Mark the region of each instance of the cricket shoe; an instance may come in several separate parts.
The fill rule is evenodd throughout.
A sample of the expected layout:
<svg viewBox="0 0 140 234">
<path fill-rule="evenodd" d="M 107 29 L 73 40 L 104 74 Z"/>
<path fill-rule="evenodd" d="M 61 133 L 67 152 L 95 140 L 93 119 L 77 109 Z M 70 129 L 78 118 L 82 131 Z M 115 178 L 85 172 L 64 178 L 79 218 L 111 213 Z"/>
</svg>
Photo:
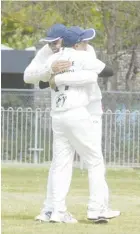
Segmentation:
<svg viewBox="0 0 140 234">
<path fill-rule="evenodd" d="M 78 223 L 78 221 L 72 216 L 73 215 L 68 212 L 52 212 L 50 220 L 51 223 Z"/>
<path fill-rule="evenodd" d="M 35 221 L 45 222 L 49 222 L 50 220 L 50 219 L 52 212 L 49 211 L 47 212 L 42 211 L 39 215 L 35 217 Z"/>
<path fill-rule="evenodd" d="M 121 212 L 119 210 L 115 210 L 107 209 L 108 210 L 103 210 L 105 211 L 101 212 L 100 216 L 104 217 L 108 219 L 116 218 L 117 217 L 121 215 Z"/>
<path fill-rule="evenodd" d="M 110 219 L 115 218 L 119 216 L 120 216 L 121 212 L 120 214 L 120 211 L 116 211 L 108 209 L 106 210 L 100 211 L 96 211 L 88 210 L 87 217 L 89 220 L 97 220 L 101 218 Z"/>
</svg>

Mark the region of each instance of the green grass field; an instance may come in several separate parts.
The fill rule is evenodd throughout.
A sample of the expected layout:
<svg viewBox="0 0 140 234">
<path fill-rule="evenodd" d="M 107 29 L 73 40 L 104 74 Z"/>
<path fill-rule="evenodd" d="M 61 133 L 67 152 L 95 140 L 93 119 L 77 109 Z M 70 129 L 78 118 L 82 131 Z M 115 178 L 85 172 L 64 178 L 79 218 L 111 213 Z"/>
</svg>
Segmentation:
<svg viewBox="0 0 140 234">
<path fill-rule="evenodd" d="M 120 209 L 123 214 L 119 217 L 112 220 L 107 224 L 94 224 L 86 219 L 86 206 L 88 198 L 88 185 L 87 174 L 86 170 L 82 175 L 80 170 L 76 169 L 75 168 L 71 188 L 67 200 L 68 208 L 71 213 L 79 220 L 79 224 L 61 224 L 39 223 L 35 222 L 34 218 L 39 212 L 42 207 L 43 202 L 46 190 L 46 180 L 48 172 L 48 169 L 41 167 L 36 167 L 10 166 L 4 165 L 2 168 L 2 234 L 44 234 L 48 233 L 53 234 L 122 234 L 140 234 L 140 171 L 131 169 L 111 170 L 107 170 L 107 179 L 110 189 L 110 195 L 111 207 L 114 209 Z"/>
</svg>

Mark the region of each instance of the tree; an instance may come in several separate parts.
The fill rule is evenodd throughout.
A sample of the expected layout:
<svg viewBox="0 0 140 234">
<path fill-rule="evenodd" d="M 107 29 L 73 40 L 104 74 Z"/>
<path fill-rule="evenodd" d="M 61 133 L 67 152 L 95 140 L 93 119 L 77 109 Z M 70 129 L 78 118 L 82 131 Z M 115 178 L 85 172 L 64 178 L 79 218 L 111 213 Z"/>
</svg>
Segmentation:
<svg viewBox="0 0 140 234">
<path fill-rule="evenodd" d="M 96 4 L 92 2 L 59 2 L 16 2 L 7 1 L 2 3 L 2 42 L 8 45 L 18 49 L 27 47 L 37 43 L 38 41 L 43 35 L 48 27 L 49 27 L 53 24 L 58 22 L 66 24 L 68 26 L 73 25 L 77 25 L 91 27 L 95 26 L 98 31 L 102 27 L 101 23 L 101 19 L 100 12 L 96 8 Z M 96 40 L 97 44 L 100 44 L 100 40 Z M 81 11 L 82 8 L 85 11 Z"/>
<path fill-rule="evenodd" d="M 111 55 L 115 72 L 115 79 L 112 79 L 112 88 L 113 90 L 117 90 L 117 81 L 118 77 L 119 61 L 120 57 L 129 49 L 131 56 L 129 63 L 128 71 L 127 71 L 125 79 L 126 86 L 126 90 L 129 90 L 130 88 L 129 82 L 132 76 L 133 66 L 134 68 L 134 62 L 136 59 L 136 51 L 140 42 L 140 26 L 139 24 L 140 20 L 140 16 L 139 3 L 137 2 L 102 2 L 98 5 L 100 8 L 101 13 L 102 11 L 102 21 L 105 28 L 106 36 L 106 44 L 107 54 Z"/>
</svg>

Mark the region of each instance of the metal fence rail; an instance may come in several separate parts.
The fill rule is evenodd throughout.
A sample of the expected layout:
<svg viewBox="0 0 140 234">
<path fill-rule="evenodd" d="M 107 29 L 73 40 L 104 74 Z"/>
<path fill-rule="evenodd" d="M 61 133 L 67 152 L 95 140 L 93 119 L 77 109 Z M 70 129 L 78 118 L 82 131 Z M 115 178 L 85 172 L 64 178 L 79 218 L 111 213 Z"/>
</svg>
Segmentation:
<svg viewBox="0 0 140 234">
<path fill-rule="evenodd" d="M 27 108 L 29 107 L 33 109 L 39 108 L 43 109 L 48 108 L 50 108 L 51 104 L 51 91 L 49 88 L 44 90 L 32 89 L 19 89 L 2 89 L 1 92 L 1 101 L 2 105 L 6 110 L 8 107 L 12 107 L 15 109 L 19 108 L 17 107 Z M 102 97 L 103 108 L 105 112 L 109 109 L 111 109 L 113 113 L 117 110 L 125 110 L 127 109 L 131 111 L 138 110 L 140 110 L 140 92 L 132 92 L 112 91 L 106 92 L 108 91 L 103 91 L 102 93 L 103 99 Z"/>
<path fill-rule="evenodd" d="M 5 110 L 2 106 L 1 111 L 1 125 L 2 123 L 1 132 L 1 156 L 2 162 L 36 163 L 41 164 L 51 161 L 52 157 L 52 142 L 53 138 L 51 126 L 51 119 L 49 113 L 49 109 L 42 110 L 38 108 L 34 110 L 35 109 L 29 108 L 19 108 L 15 109 L 11 107 Z M 140 167 L 140 111 L 115 111 L 114 114 L 111 110 L 107 110 L 103 116 L 103 129 L 102 146 L 104 158 L 107 165 L 111 166 Z M 75 163 L 81 163 L 80 166 L 83 167 L 82 161 L 79 161 L 79 157 L 77 154 L 75 157 Z"/>
</svg>

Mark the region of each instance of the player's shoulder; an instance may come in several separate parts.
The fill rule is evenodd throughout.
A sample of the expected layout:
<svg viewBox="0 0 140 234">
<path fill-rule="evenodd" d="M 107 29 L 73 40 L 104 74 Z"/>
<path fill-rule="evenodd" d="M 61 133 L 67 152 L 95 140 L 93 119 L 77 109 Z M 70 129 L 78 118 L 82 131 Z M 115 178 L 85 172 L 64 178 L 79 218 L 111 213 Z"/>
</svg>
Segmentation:
<svg viewBox="0 0 140 234">
<path fill-rule="evenodd" d="M 38 56 L 47 56 L 45 57 L 52 55 L 53 53 L 49 47 L 48 44 L 44 45 L 37 53 Z"/>
<path fill-rule="evenodd" d="M 86 51 L 82 51 L 78 50 L 77 52 L 76 50 L 75 57 L 77 57 L 81 58 L 88 57 L 89 53 Z"/>
<path fill-rule="evenodd" d="M 78 56 L 82 59 L 80 60 L 87 61 L 88 61 L 96 59 L 96 57 L 92 55 L 93 54 L 88 52 L 88 51 L 78 51 L 80 52 Z"/>
<path fill-rule="evenodd" d="M 87 47 L 87 51 L 90 52 L 95 51 L 93 46 L 92 46 L 88 44 Z"/>
<path fill-rule="evenodd" d="M 98 57 L 96 55 L 96 53 L 93 46 L 92 46 L 88 44 L 87 47 L 87 52 L 89 52 L 94 58 Z"/>
</svg>

